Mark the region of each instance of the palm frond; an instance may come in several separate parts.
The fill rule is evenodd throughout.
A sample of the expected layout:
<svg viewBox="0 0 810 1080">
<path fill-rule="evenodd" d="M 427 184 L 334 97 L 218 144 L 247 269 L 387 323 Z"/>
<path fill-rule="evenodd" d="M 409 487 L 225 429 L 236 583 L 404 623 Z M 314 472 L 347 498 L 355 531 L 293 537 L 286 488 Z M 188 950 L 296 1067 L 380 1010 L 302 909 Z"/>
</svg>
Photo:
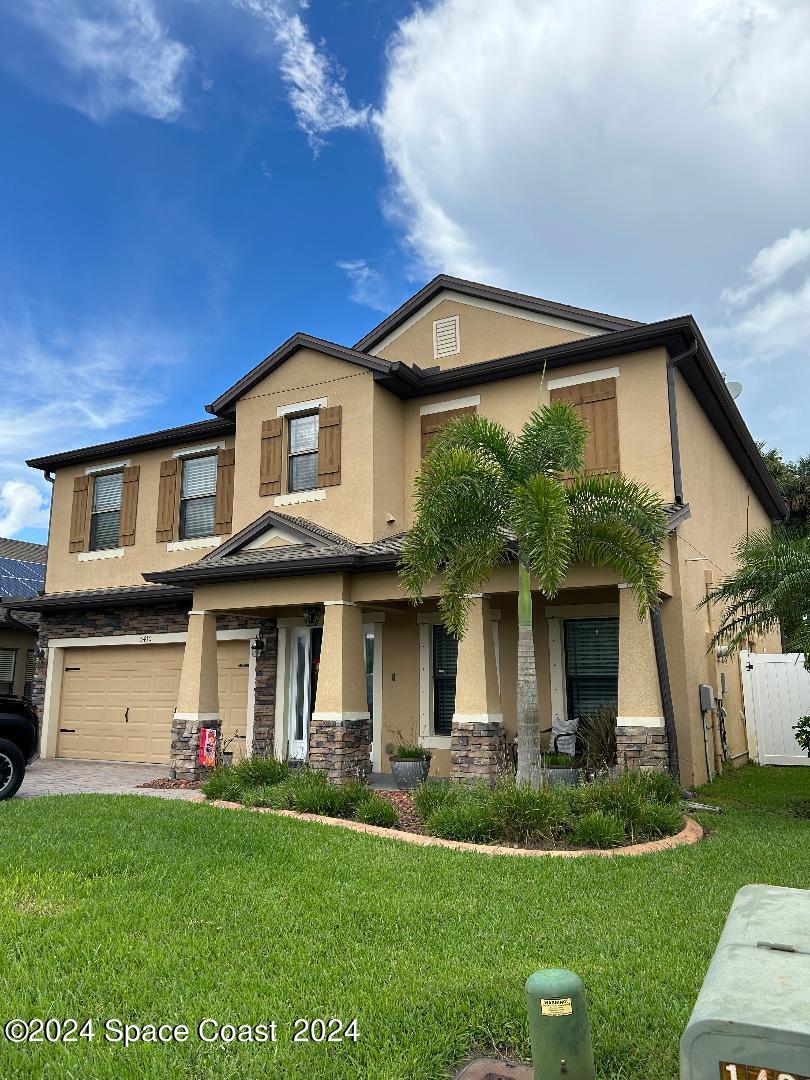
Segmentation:
<svg viewBox="0 0 810 1080">
<path fill-rule="evenodd" d="M 660 497 L 644 484 L 623 475 L 593 475 L 579 474 L 567 486 L 569 501 L 577 514 L 586 516 L 593 520 L 604 522 L 617 521 L 627 525 L 661 550 L 666 536 L 666 517 Z"/>
<path fill-rule="evenodd" d="M 563 583 L 570 562 L 571 540 L 570 512 L 565 488 L 556 478 L 541 473 L 531 477 L 515 489 L 512 495 L 511 524 L 517 535 L 520 560 L 536 577 L 542 590 L 549 596 L 554 596 Z"/>
<path fill-rule="evenodd" d="M 514 455 L 517 478 L 524 482 L 530 477 L 540 473 L 571 475 L 580 471 L 584 462 L 584 451 L 589 432 L 586 423 L 568 403 L 557 402 L 532 412 L 516 441 Z"/>
<path fill-rule="evenodd" d="M 463 449 L 478 458 L 481 463 L 499 468 L 506 476 L 511 468 L 514 444 L 514 437 L 500 424 L 478 414 L 470 414 L 452 419 L 441 428 L 430 442 L 428 455 L 451 449 Z"/>
</svg>

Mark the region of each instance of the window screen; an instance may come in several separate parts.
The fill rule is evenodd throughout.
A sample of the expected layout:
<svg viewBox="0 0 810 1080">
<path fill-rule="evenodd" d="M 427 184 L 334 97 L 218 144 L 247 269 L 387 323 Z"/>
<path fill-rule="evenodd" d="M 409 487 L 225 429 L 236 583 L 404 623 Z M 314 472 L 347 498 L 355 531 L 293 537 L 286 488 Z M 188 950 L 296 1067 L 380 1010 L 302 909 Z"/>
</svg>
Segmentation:
<svg viewBox="0 0 810 1080">
<path fill-rule="evenodd" d="M 290 492 L 309 490 L 317 488 L 319 418 L 317 413 L 304 416 L 294 417 L 289 420 L 289 471 L 288 484 Z"/>
<path fill-rule="evenodd" d="M 565 664 L 569 718 L 581 717 L 602 705 L 617 705 L 618 698 L 619 618 L 568 620 L 564 621 Z"/>
<path fill-rule="evenodd" d="M 183 461 L 181 492 L 180 525 L 180 539 L 189 539 L 213 535 L 215 523 L 215 506 L 217 467 L 217 455 L 188 458 Z"/>
<path fill-rule="evenodd" d="M 119 472 L 98 475 L 94 478 L 91 519 L 90 550 L 102 550 L 119 547 L 120 519 L 123 473 Z"/>
<path fill-rule="evenodd" d="M 10 694 L 13 689 L 13 685 L 15 670 L 16 650 L 10 649 L 0 648 L 0 692 Z"/>
<path fill-rule="evenodd" d="M 455 707 L 458 642 L 440 623 L 432 626 L 433 716 L 433 730 L 435 735 L 450 735 Z"/>
</svg>

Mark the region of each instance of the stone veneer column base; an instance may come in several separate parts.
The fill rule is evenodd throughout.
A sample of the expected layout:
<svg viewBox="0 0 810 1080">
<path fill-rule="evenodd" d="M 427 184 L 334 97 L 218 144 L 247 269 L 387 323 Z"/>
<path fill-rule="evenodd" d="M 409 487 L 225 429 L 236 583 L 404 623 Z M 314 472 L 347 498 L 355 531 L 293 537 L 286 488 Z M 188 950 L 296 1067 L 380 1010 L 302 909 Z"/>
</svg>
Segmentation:
<svg viewBox="0 0 810 1080">
<path fill-rule="evenodd" d="M 450 770 L 452 779 L 472 782 L 482 780 L 493 782 L 506 765 L 506 746 L 503 723 L 499 721 L 457 721 L 454 717 L 451 729 Z"/>
<path fill-rule="evenodd" d="M 350 714 L 321 714 L 314 712 L 310 721 L 308 763 L 314 769 L 326 773 L 330 781 L 338 783 L 366 779 L 371 771 L 371 759 L 372 727 L 370 717 Z"/>
<path fill-rule="evenodd" d="M 217 745 L 219 749 L 221 722 L 219 716 L 176 713 L 172 719 L 170 763 L 172 772 L 176 779 L 197 782 L 205 777 L 207 769 L 197 764 L 200 728 L 213 728 L 217 729 Z"/>
<path fill-rule="evenodd" d="M 626 769 L 636 769 L 642 771 L 667 771 L 669 767 L 668 748 L 668 738 L 664 727 L 640 726 L 627 726 L 619 725 L 616 730 L 617 740 L 617 761 L 620 767 Z"/>
</svg>

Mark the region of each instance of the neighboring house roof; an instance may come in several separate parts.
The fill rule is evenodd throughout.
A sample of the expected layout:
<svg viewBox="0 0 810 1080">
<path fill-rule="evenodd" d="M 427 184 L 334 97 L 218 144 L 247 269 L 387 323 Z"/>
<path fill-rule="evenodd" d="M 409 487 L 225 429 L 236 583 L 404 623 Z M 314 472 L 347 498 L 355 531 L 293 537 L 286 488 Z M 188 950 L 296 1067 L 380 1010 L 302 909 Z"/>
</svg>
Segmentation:
<svg viewBox="0 0 810 1080">
<path fill-rule="evenodd" d="M 36 596 L 44 589 L 45 579 L 45 567 L 43 563 L 38 561 L 25 561 L 0 555 L 0 600 L 8 598 L 28 598 Z"/>
<path fill-rule="evenodd" d="M 499 288 L 443 274 L 437 276 L 422 289 L 406 301 L 394 312 L 357 342 L 354 348 L 364 352 L 370 351 L 427 303 L 444 291 L 448 291 L 481 300 L 486 300 L 539 314 L 581 323 L 607 331 L 639 326 L 638 322 L 525 294 Z"/>
<path fill-rule="evenodd" d="M 235 429 L 234 419 L 217 417 L 189 424 L 132 437 L 76 449 L 37 458 L 30 459 L 26 462 L 30 467 L 47 471 L 60 467 L 108 456 L 117 455 L 177 444 L 186 441 L 190 442 L 233 433 Z"/>
<path fill-rule="evenodd" d="M 28 563 L 46 563 L 48 550 L 46 545 L 5 538 L 0 537 L 0 557 L 18 560 Z"/>
</svg>

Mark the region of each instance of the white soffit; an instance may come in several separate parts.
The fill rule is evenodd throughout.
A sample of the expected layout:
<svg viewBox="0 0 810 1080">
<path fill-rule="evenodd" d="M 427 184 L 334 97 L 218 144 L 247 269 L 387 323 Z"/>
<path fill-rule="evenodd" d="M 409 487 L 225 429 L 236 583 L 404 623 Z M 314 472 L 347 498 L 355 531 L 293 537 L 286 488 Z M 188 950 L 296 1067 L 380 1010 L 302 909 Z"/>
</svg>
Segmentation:
<svg viewBox="0 0 810 1080">
<path fill-rule="evenodd" d="M 461 305 L 487 310 L 525 320 L 555 327 L 586 337 L 596 336 L 609 332 L 599 328 L 590 326 L 570 320 L 526 310 L 503 303 L 484 299 L 475 298 L 449 290 L 442 290 L 437 296 L 420 308 L 403 323 L 388 335 L 371 351 L 370 355 L 377 355 L 412 326 L 426 316 L 445 300 L 453 301 Z"/>
</svg>

